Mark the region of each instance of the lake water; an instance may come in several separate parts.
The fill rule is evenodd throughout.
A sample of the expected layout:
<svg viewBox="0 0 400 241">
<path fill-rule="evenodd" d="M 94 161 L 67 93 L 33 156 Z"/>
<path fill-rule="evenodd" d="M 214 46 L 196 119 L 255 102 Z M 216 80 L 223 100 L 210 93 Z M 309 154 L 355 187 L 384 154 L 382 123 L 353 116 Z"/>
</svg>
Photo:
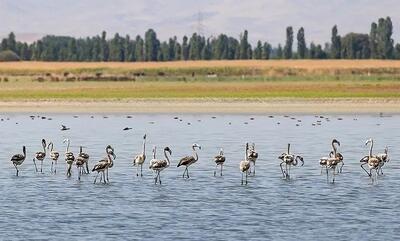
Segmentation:
<svg viewBox="0 0 400 241">
<path fill-rule="evenodd" d="M 46 114 L 52 120 L 37 118 L 33 120 L 27 114 L 11 114 L 1 116 L 4 120 L 0 122 L 0 214 L 0 237 L 4 240 L 52 239 L 53 240 L 176 240 L 181 239 L 208 240 L 398 240 L 400 233 L 400 178 L 398 157 L 400 153 L 400 116 L 363 115 L 359 116 L 346 115 L 342 116 L 329 115 L 329 120 L 313 116 L 275 116 L 271 118 L 266 115 L 177 115 L 182 121 L 172 118 L 176 115 L 133 115 L 129 119 L 124 114 L 86 115 Z M 79 144 L 85 146 L 84 151 L 90 154 L 90 168 L 103 157 L 105 145 L 112 144 L 118 157 L 110 170 L 110 184 L 93 184 L 94 173 L 82 177 L 81 181 L 77 181 L 77 167 L 73 167 L 72 178 L 65 177 L 64 138 L 71 138 L 72 151 L 77 153 Z M 384 168 L 384 174 L 374 185 L 360 167 L 359 159 L 369 152 L 364 143 L 371 136 L 375 141 L 375 153 L 381 152 L 388 144 L 391 161 Z M 342 144 L 339 150 L 344 156 L 345 165 L 342 174 L 338 175 L 335 184 L 327 183 L 325 175 L 320 175 L 319 158 L 328 154 L 332 138 L 338 139 Z M 41 138 L 53 141 L 56 148 L 61 154 L 56 175 L 50 173 L 50 159 L 44 162 L 44 174 L 35 173 L 32 160 L 34 152 L 41 151 Z M 256 176 L 249 178 L 248 186 L 240 186 L 239 162 L 244 158 L 244 145 L 247 141 L 256 143 L 256 148 L 259 153 Z M 169 146 L 172 151 L 172 162 L 170 167 L 161 173 L 162 185 L 154 185 L 153 174 L 147 167 L 153 144 L 158 146 L 158 157 L 162 157 L 162 147 Z M 304 156 L 305 166 L 292 168 L 292 181 L 282 180 L 278 157 L 285 150 L 288 142 L 292 144 L 292 152 Z M 176 168 L 179 158 L 191 154 L 191 145 L 196 142 L 202 146 L 199 161 L 190 167 L 190 180 L 181 179 L 184 168 Z M 145 132 L 148 138 L 147 153 L 143 178 L 136 177 L 136 170 L 132 165 L 132 157 L 141 152 L 142 137 Z M 219 151 L 219 147 L 223 147 L 227 158 L 223 177 L 213 177 L 214 165 L 213 158 Z M 22 152 L 22 144 L 27 146 L 27 158 L 20 168 L 20 176 L 16 177 L 10 158 L 13 154 Z M 70 131 L 60 131 L 61 123 L 70 127 Z M 123 131 L 126 126 L 134 130 Z M 318 119 L 322 125 L 316 125 Z"/>
</svg>

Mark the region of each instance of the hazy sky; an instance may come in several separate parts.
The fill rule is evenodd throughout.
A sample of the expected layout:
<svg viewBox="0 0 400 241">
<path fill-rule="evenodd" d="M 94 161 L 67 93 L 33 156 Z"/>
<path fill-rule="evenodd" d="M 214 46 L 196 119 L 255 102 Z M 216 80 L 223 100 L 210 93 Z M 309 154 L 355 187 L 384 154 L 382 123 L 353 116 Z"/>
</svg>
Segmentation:
<svg viewBox="0 0 400 241">
<path fill-rule="evenodd" d="M 201 12 L 204 32 L 207 36 L 216 35 L 222 32 L 237 37 L 244 29 L 248 29 L 250 40 L 262 39 L 275 45 L 279 42 L 284 42 L 286 26 L 292 25 L 296 31 L 302 25 L 305 29 L 307 42 L 314 41 L 318 43 L 329 41 L 331 28 L 334 24 L 338 25 L 340 34 L 351 32 L 369 32 L 371 22 L 381 17 L 391 16 L 394 26 L 394 39 L 400 40 L 400 3 L 396 0 L 252 0 L 0 0 L 0 36 L 6 36 L 10 31 L 14 31 L 20 40 L 32 41 L 46 34 L 67 35 L 83 37 L 99 34 L 102 30 L 106 30 L 110 36 L 116 32 L 133 36 L 144 33 L 149 27 L 156 30 L 159 38 L 163 40 L 172 35 L 176 35 L 180 38 L 185 34 L 189 35 L 198 29 L 198 13 Z"/>
</svg>

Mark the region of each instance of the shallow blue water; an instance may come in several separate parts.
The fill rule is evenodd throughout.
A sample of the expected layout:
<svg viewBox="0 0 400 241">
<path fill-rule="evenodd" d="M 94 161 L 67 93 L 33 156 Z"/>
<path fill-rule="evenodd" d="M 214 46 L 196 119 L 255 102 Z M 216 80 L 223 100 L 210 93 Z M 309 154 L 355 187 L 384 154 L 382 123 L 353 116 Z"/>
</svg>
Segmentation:
<svg viewBox="0 0 400 241">
<path fill-rule="evenodd" d="M 330 121 L 312 116 L 297 116 L 293 119 L 281 116 L 270 117 L 263 115 L 214 115 L 179 115 L 182 121 L 174 119 L 174 115 L 133 115 L 132 119 L 123 115 L 79 115 L 77 119 L 70 115 L 45 115 L 53 120 L 36 118 L 32 121 L 28 114 L 1 115 L 4 120 L 0 122 L 0 214 L 0 238 L 6 240 L 48 239 L 59 240 L 174 240 L 181 239 L 204 240 L 333 240 L 395 240 L 399 238 L 400 191 L 399 157 L 400 133 L 400 116 L 385 117 L 373 116 L 328 116 Z M 114 167 L 110 171 L 110 184 L 93 184 L 94 174 L 86 175 L 78 183 L 76 166 L 70 179 L 65 176 L 65 162 L 60 158 L 57 175 L 50 173 L 50 159 L 44 162 L 44 174 L 35 174 L 32 160 L 33 154 L 41 149 L 41 138 L 54 142 L 57 150 L 63 153 L 66 146 L 61 142 L 65 138 L 71 138 L 72 151 L 77 153 L 79 144 L 85 146 L 85 152 L 89 153 L 91 168 L 104 154 L 105 145 L 112 144 L 117 155 Z M 384 175 L 373 185 L 359 165 L 359 161 L 369 150 L 363 145 L 370 136 L 375 140 L 375 152 L 381 152 L 388 144 L 391 161 L 384 168 Z M 325 175 L 320 175 L 319 158 L 328 154 L 332 138 L 337 138 L 341 143 L 340 151 L 344 156 L 344 172 L 336 177 L 336 184 L 327 184 Z M 147 169 L 152 145 L 157 145 L 159 150 L 168 145 L 172 152 L 172 165 L 161 173 L 162 185 L 154 185 L 152 173 Z M 244 145 L 246 141 L 255 142 L 260 157 L 257 161 L 257 175 L 250 178 L 247 186 L 240 186 L 239 162 L 244 158 Z M 292 145 L 292 152 L 304 156 L 305 166 L 292 169 L 292 181 L 282 180 L 277 156 L 284 152 L 289 141 Z M 188 181 L 181 178 L 183 168 L 176 167 L 180 158 L 191 153 L 191 144 L 195 142 L 201 145 L 200 160 L 189 169 L 191 177 Z M 136 170 L 132 165 L 132 157 L 141 152 L 142 137 L 145 132 L 148 136 L 147 153 L 143 178 L 136 177 Z M 213 177 L 214 166 L 213 157 L 218 153 L 220 146 L 224 148 L 227 159 L 223 177 Z M 14 168 L 9 160 L 12 155 L 21 152 L 22 145 L 26 145 L 28 158 L 20 168 L 20 176 L 16 177 Z M 59 130 L 61 124 L 65 124 L 72 129 L 64 132 Z M 129 131 L 121 131 L 125 127 L 134 127 Z M 321 120 L 321 125 L 311 125 Z"/>
</svg>

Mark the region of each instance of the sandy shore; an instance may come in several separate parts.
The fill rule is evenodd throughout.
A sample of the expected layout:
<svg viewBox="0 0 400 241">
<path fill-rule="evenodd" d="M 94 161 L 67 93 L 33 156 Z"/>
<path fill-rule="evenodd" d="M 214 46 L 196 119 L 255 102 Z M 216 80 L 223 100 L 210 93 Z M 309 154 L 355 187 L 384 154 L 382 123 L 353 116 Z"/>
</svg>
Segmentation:
<svg viewBox="0 0 400 241">
<path fill-rule="evenodd" d="M 308 114 L 341 113 L 347 114 L 356 113 L 360 114 L 377 113 L 400 113 L 400 99 L 267 99 L 253 100 L 199 99 L 145 99 L 133 100 L 112 100 L 88 101 L 82 100 L 72 101 L 60 100 L 24 101 L 0 101 L 0 111 L 4 113 L 20 112 L 57 113 L 253 113 L 257 114 L 270 113 L 301 113 Z"/>
</svg>

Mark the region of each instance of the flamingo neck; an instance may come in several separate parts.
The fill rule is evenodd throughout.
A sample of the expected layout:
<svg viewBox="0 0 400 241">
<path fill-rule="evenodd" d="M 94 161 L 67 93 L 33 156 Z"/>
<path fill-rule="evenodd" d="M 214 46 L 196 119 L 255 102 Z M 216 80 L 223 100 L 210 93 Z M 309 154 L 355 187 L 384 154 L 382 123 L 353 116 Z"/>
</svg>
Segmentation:
<svg viewBox="0 0 400 241">
<path fill-rule="evenodd" d="M 170 165 L 170 161 L 168 157 L 167 152 L 168 151 L 164 150 L 164 154 L 168 164 L 168 167 Z"/>
<path fill-rule="evenodd" d="M 369 156 L 372 157 L 372 152 L 373 146 L 374 144 L 372 139 L 371 142 L 370 149 Z"/>
<path fill-rule="evenodd" d="M 145 149 L 146 141 L 146 137 L 143 142 L 143 150 L 142 154 L 145 155 Z"/>
</svg>

